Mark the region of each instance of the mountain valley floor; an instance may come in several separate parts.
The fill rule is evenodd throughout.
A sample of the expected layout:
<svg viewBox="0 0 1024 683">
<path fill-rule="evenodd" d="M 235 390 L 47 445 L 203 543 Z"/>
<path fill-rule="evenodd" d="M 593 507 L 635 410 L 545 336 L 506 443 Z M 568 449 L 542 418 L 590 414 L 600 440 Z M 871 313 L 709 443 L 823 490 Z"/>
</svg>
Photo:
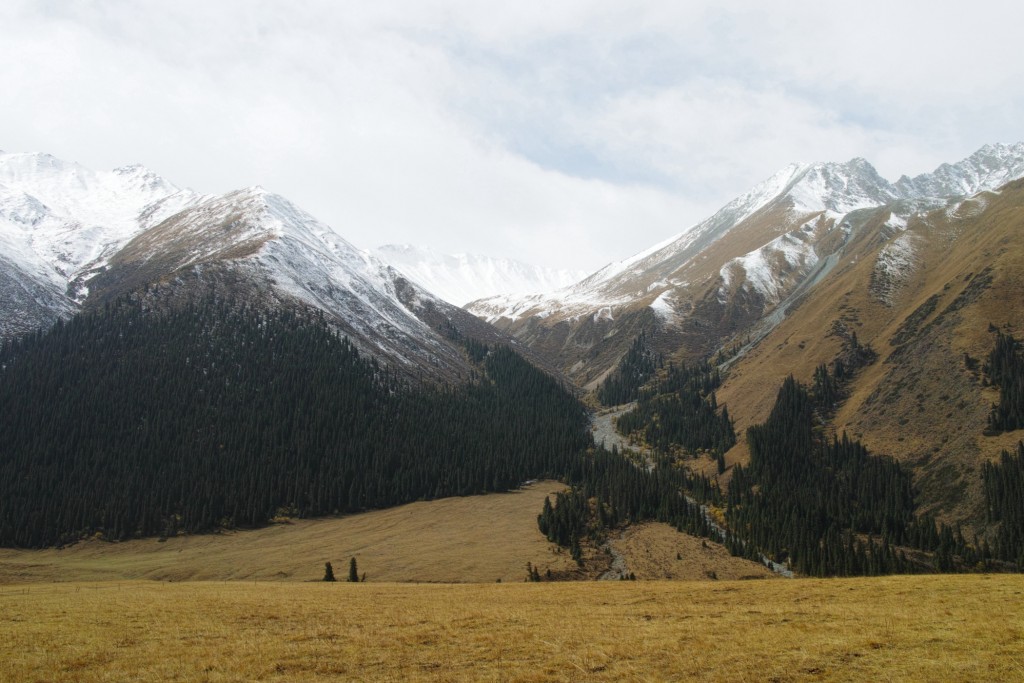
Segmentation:
<svg viewBox="0 0 1024 683">
<path fill-rule="evenodd" d="M 658 524 L 635 525 L 609 539 L 639 580 L 524 583 L 526 562 L 592 580 L 540 534 L 536 519 L 544 498 L 563 486 L 543 480 L 514 493 L 439 500 L 339 518 L 285 521 L 259 530 L 111 543 L 94 539 L 65 548 L 36 551 L 0 550 L 0 680 L 45 681 L 163 680 L 170 681 L 449 680 L 514 681 L 637 680 L 790 681 L 853 680 L 1024 680 L 1024 575 L 927 575 L 856 579 L 734 580 L 769 576 L 761 565 L 730 557 L 722 548 Z M 330 560 L 341 579 L 352 555 L 370 578 L 366 583 L 322 583 L 324 561 Z"/>
<path fill-rule="evenodd" d="M 617 680 L 812 681 L 829 680 L 971 681 L 1024 679 L 1024 578 L 1016 575 L 942 575 L 861 579 L 689 582 L 662 581 L 470 584 L 167 582 L 8 584 L 0 588 L 0 680 L 30 681 L 163 680 L 167 681 L 424 680 L 536 681 Z"/>
</svg>

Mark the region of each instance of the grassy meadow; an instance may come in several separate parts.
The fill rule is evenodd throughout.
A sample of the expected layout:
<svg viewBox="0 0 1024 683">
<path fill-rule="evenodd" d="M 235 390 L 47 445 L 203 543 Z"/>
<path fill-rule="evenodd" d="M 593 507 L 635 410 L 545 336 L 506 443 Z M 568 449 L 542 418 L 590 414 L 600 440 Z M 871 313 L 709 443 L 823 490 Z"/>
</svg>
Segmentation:
<svg viewBox="0 0 1024 683">
<path fill-rule="evenodd" d="M 786 580 L 770 576 L 762 566 L 729 556 L 723 547 L 678 533 L 664 524 L 634 525 L 609 540 L 640 581 L 592 581 L 607 565 L 595 548 L 588 549 L 588 569 L 580 570 L 540 534 L 535 521 L 544 497 L 562 485 L 543 481 L 516 493 L 434 501 L 334 519 L 297 520 L 251 531 L 115 543 L 92 540 L 59 550 L 0 550 L 0 681 L 435 681 L 660 681 L 664 680 L 761 681 L 871 680 L 914 681 L 1024 680 L 1024 577 L 1005 575 L 924 576 L 839 580 Z M 340 580 L 346 576 L 350 555 L 369 576 L 367 583 L 322 583 L 323 563 L 330 559 Z M 526 561 L 547 569 L 584 581 L 524 583 Z"/>
<path fill-rule="evenodd" d="M 614 582 L 467 584 L 164 582 L 25 584 L 0 586 L 0 679 L 7 681 L 304 681 L 331 680 L 417 681 L 436 680 L 533 681 L 711 680 L 716 681 L 1024 681 L 1024 578 L 1017 575 L 973 575 L 827 580 L 680 582 Z"/>
</svg>

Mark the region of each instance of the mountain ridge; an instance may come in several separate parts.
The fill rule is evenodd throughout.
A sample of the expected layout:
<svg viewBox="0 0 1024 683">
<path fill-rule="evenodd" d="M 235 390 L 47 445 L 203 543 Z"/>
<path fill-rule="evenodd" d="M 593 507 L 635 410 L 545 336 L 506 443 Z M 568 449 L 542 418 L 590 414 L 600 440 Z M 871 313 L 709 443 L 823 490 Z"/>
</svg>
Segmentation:
<svg viewBox="0 0 1024 683">
<path fill-rule="evenodd" d="M 6 296 L 0 335 L 8 338 L 46 326 L 79 310 L 146 291 L 152 300 L 158 291 L 167 301 L 197 300 L 187 291 L 213 288 L 275 307 L 299 303 L 323 310 L 360 348 L 382 358 L 408 375 L 451 380 L 472 371 L 454 334 L 507 344 L 510 340 L 464 312 L 438 298 L 368 252 L 356 248 L 327 226 L 283 197 L 256 185 L 215 196 L 181 189 L 140 165 L 124 166 L 109 172 L 96 172 L 46 154 L 26 153 L 0 155 L 0 292 Z"/>
<path fill-rule="evenodd" d="M 465 253 L 441 254 L 431 249 L 407 244 L 389 244 L 373 249 L 372 253 L 429 291 L 457 306 L 463 306 L 471 301 L 498 294 L 521 295 L 554 290 L 576 282 L 588 274 L 581 270 L 557 269 L 527 264 L 513 259 Z"/>
<path fill-rule="evenodd" d="M 659 351 L 675 352 L 679 345 L 690 346 L 694 356 L 705 356 L 758 321 L 772 320 L 773 311 L 808 283 L 829 273 L 846 244 L 879 212 L 885 212 L 893 237 L 911 216 L 964 199 L 964 194 L 933 196 L 936 191 L 980 192 L 1024 174 L 1024 143 L 989 145 L 959 162 L 940 166 L 935 172 L 892 183 L 880 176 L 870 163 L 859 157 L 843 163 L 794 163 L 783 168 L 695 226 L 633 256 L 600 269 L 577 284 L 549 294 L 526 297 L 498 297 L 470 302 L 467 309 L 553 358 L 581 384 L 590 385 L 604 376 L 629 344 L 617 338 L 617 320 L 627 316 L 635 326 L 643 318 L 667 333 Z M 576 351 L 582 346 L 590 361 L 579 364 Z"/>
</svg>

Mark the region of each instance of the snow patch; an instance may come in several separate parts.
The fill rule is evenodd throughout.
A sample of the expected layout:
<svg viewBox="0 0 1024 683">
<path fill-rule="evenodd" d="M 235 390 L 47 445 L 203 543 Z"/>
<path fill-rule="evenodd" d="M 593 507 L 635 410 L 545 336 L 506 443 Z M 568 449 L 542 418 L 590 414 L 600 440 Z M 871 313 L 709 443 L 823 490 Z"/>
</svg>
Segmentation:
<svg viewBox="0 0 1024 683">
<path fill-rule="evenodd" d="M 743 256 L 730 260 L 719 272 L 723 284 L 720 289 L 720 298 L 725 297 L 736 278 L 742 273 L 743 281 L 740 286 L 758 293 L 771 303 L 776 303 L 784 297 L 786 284 L 791 278 L 793 271 L 806 272 L 815 266 L 818 260 L 813 244 L 807 241 L 808 237 L 802 228 L 780 236 L 762 247 Z"/>
<path fill-rule="evenodd" d="M 907 284 L 915 269 L 917 248 L 915 242 L 917 238 L 913 233 L 904 231 L 880 250 L 872 273 L 869 290 L 876 298 L 888 306 L 892 305 L 898 292 Z"/>
<path fill-rule="evenodd" d="M 649 306 L 659 318 L 666 322 L 674 322 L 677 316 L 673 305 L 672 290 L 666 290 L 659 295 Z"/>
</svg>

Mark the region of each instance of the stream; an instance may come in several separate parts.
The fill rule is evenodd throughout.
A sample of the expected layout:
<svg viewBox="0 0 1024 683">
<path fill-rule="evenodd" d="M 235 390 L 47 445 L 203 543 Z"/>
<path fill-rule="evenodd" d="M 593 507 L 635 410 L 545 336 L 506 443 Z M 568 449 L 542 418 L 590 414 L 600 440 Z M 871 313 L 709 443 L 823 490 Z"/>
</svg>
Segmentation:
<svg viewBox="0 0 1024 683">
<path fill-rule="evenodd" d="M 614 423 L 616 418 L 634 408 L 635 403 L 618 406 L 593 415 L 591 419 L 591 429 L 595 443 L 610 449 L 614 444 L 621 453 L 626 449 L 639 452 L 644 458 L 648 472 L 654 470 L 653 454 L 647 449 L 641 449 L 629 443 L 627 439 L 616 431 Z M 612 555 L 613 560 L 610 568 L 600 576 L 598 580 L 616 580 L 628 573 L 625 560 L 607 541 L 599 547 Z M 684 495 L 687 502 L 693 505 L 699 505 L 702 514 L 712 529 L 719 543 L 724 543 L 726 536 L 726 530 L 720 526 L 710 513 L 708 506 L 699 503 L 688 495 Z M 761 563 L 775 573 L 786 578 L 793 578 L 793 572 L 784 565 L 775 562 L 759 553 Z"/>
</svg>

